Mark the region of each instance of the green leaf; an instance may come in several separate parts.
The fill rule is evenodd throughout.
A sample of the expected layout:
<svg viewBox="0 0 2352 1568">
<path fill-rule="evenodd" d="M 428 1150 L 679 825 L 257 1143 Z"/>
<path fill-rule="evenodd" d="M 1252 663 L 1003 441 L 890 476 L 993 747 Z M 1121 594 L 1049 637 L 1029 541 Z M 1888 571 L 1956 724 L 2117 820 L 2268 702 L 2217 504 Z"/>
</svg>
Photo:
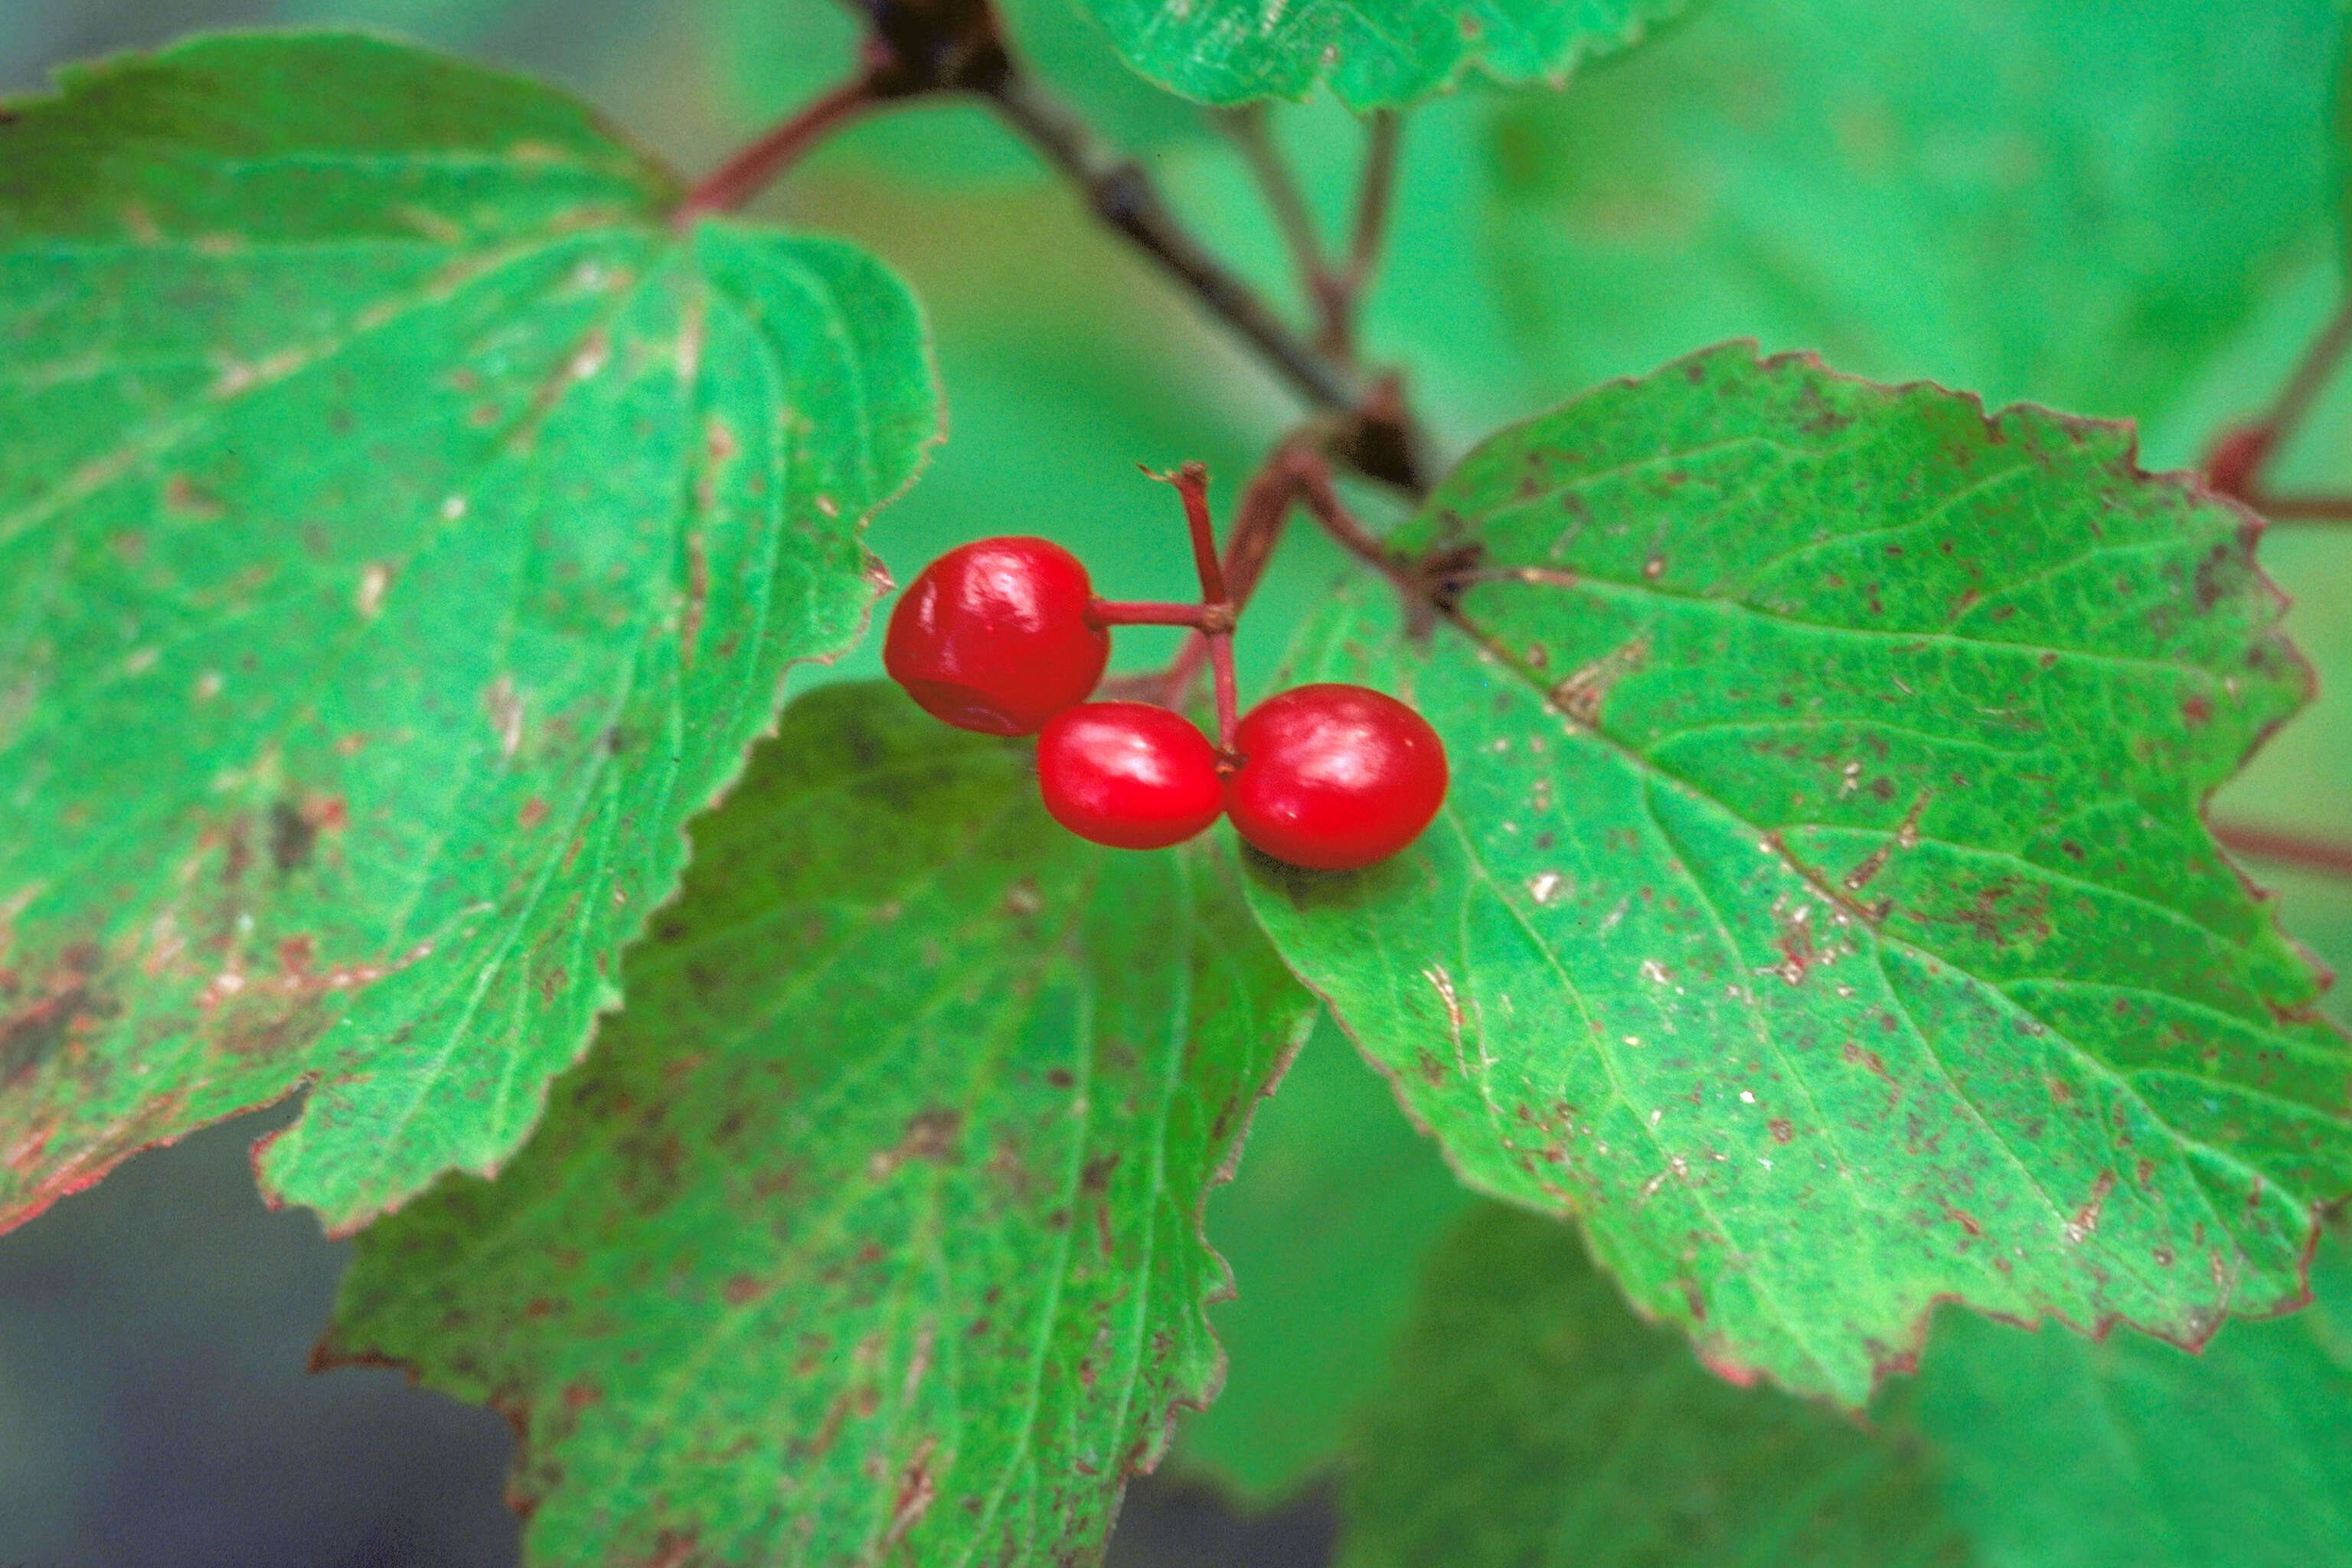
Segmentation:
<svg viewBox="0 0 2352 1568">
<path fill-rule="evenodd" d="M 1496 315 L 1517 354 L 1446 369 L 1475 388 L 1521 385 L 1517 408 L 1738 335 L 1819 353 L 1843 368 L 1885 379 L 1929 376 L 2003 401 L 2027 397 L 2091 413 L 2158 421 L 2221 369 L 2231 404 L 2150 425 L 2147 438 L 2167 461 L 2183 460 L 2263 382 L 2219 359 L 2291 284 L 2335 285 L 2326 100 L 2345 19 L 2338 0 L 2261 0 L 2223 9 L 2192 0 L 2008 0 L 1890 5 L 1873 0 L 1712 0 L 1667 33 L 1561 94 L 1496 97 L 1458 149 L 1415 122 L 1391 274 L 1370 324 L 1428 378 L 1431 362 L 1460 361 L 1461 317 Z M 1435 226 L 1448 201 L 1474 209 L 1448 229 Z"/>
<path fill-rule="evenodd" d="M 909 479 L 937 424 L 922 325 L 902 286 L 851 247 L 710 223 L 672 232 L 676 184 L 560 95 L 365 37 L 219 37 L 70 73 L 0 136 L 0 708 L 1 1212 L 19 1219 L 144 1145 L 312 1084 L 305 1115 L 262 1155 L 267 1187 L 347 1230 L 454 1166 L 488 1173 L 518 1145 L 614 990 L 614 958 L 677 882 L 686 822 L 725 785 L 772 716 L 785 667 L 854 641 L 877 590 L 863 520 Z"/>
<path fill-rule="evenodd" d="M 2352 1525 L 2352 1441 L 2342 1417 L 2352 1385 L 2352 1247 L 2332 1236 L 2314 1258 L 2316 1308 L 2277 1321 L 2230 1323 L 2200 1356 L 2126 1331 L 2094 1344 L 2053 1326 L 2034 1333 L 1952 1310 L 1938 1314 L 1918 1380 L 1893 1384 L 1864 1425 L 1766 1388 L 1737 1389 L 1706 1374 L 1676 1336 L 1640 1322 L 1565 1228 L 1492 1204 L 1459 1221 L 1431 1260 L 1411 1329 L 1381 1391 L 1358 1415 L 1343 1489 L 1343 1568 L 1440 1562 L 1461 1568 L 1751 1563 L 1970 1563 L 1988 1568 L 2295 1568 L 2339 1560 Z"/>
<path fill-rule="evenodd" d="M 2305 673 L 2275 627 L 2279 601 L 2249 561 L 2246 515 L 2186 484 L 2140 473 L 2126 430 L 2019 407 L 1987 419 L 1974 401 L 1927 386 L 1883 389 L 1734 345 L 1593 393 L 1488 442 L 1445 480 L 1398 548 L 1444 556 L 1454 570 L 1445 624 L 1415 641 L 1360 599 L 1333 605 L 1310 634 L 1300 678 L 1366 678 L 1409 696 L 1444 735 L 1456 774 L 1447 809 L 1415 849 L 1370 874 L 1325 878 L 1258 865 L 1253 900 L 1286 959 L 1386 1068 L 1465 1177 L 1489 1193 L 1583 1218 L 1595 1250 L 1645 1313 L 1685 1325 L 1710 1360 L 1859 1405 L 1879 1372 L 1911 1356 L 1935 1300 L 2087 1326 L 2119 1318 L 2194 1344 L 2228 1311 L 2273 1311 L 2298 1299 L 2315 1206 L 2352 1186 L 2346 1039 L 2314 1011 L 2321 984 L 2204 831 L 2201 799 L 2304 695 Z"/>
<path fill-rule="evenodd" d="M 1560 85 L 1585 58 L 1631 46 L 1653 26 L 1683 11 L 1690 0 L 1475 0 L 1454 6 L 1421 0 L 1306 0 L 1293 7 L 1245 0 L 1201 0 L 1177 6 L 1147 0 L 1078 0 L 1108 29 L 1118 51 L 1138 72 L 1175 92 L 1213 104 L 1228 105 L 1271 98 L 1299 98 L 1325 81 L 1342 102 L 1357 110 L 1402 104 L 1450 85 L 1472 64 L 1504 83 Z"/>
<path fill-rule="evenodd" d="M 1342 1568 L 1384 1568 L 1442 1563 L 1452 1568 L 1706 1568 L 1730 1563 L 1873 1568 L 1971 1562 L 1965 1539 L 1940 1510 L 1926 1447 L 1908 1433 L 1876 1433 L 1769 1388 L 1738 1388 L 1707 1374 L 1679 1335 L 1638 1321 L 1569 1229 L 1490 1204 L 1463 1217 L 1432 1258 L 1415 1315 L 1381 1393 L 1361 1416 L 1343 1488 Z"/>
<path fill-rule="evenodd" d="M 327 1353 L 407 1360 L 435 1386 L 510 1410 L 525 1436 L 517 1489 L 532 1501 L 529 1558 L 552 1563 L 689 1559 L 701 1563 L 1093 1560 L 1126 1478 L 1160 1455 L 1172 1406 L 1211 1397 L 1222 1369 L 1202 1310 L 1227 1277 L 1198 1233 L 1202 1202 L 1311 1007 L 1251 924 L 1230 865 L 1206 848 L 1147 856 L 1099 850 L 1060 832 L 1042 813 L 1024 746 L 946 730 L 880 685 L 828 687 L 797 700 L 728 805 L 699 826 L 686 894 L 627 962 L 629 1001 L 514 1166 L 491 1186 L 457 1177 L 363 1235 Z"/>
<path fill-rule="evenodd" d="M 2339 47 L 2330 108 L 2329 145 L 2330 171 L 2336 210 L 2339 240 L 2347 250 L 2352 250 L 2352 36 L 2348 36 Z"/>
<path fill-rule="evenodd" d="M 1216 1307 L 1212 1319 L 1230 1361 L 1225 1387 L 1214 1405 L 1184 1420 L 1179 1431 L 1177 1459 L 1209 1471 L 1255 1502 L 1273 1502 L 1301 1486 L 1339 1454 L 1344 1418 L 1377 1377 L 1405 1321 L 1427 1249 L 1450 1221 L 1475 1201 L 1448 1172 L 1435 1149 L 1400 1113 L 1387 1080 L 1367 1068 L 1338 1030 L 1319 1026 L 1281 1081 L 1281 1092 L 1253 1120 L 1247 1152 L 1233 1184 L 1212 1194 L 1207 1224 L 1210 1239 L 1234 1271 L 1238 1297 Z"/>
<path fill-rule="evenodd" d="M 2232 1323 L 2197 1358 L 2136 1334 L 2119 1333 L 2095 1344 L 2050 1327 L 2034 1335 L 1956 1312 L 1939 1315 L 1918 1383 L 1894 1405 L 1938 1450 L 1948 1510 L 1979 1542 L 1980 1559 L 2000 1568 L 2299 1568 L 2341 1559 L 2352 1531 L 2352 1248 L 2339 1231 L 2327 1237 L 2312 1262 L 2315 1306 L 2280 1321 Z"/>
</svg>

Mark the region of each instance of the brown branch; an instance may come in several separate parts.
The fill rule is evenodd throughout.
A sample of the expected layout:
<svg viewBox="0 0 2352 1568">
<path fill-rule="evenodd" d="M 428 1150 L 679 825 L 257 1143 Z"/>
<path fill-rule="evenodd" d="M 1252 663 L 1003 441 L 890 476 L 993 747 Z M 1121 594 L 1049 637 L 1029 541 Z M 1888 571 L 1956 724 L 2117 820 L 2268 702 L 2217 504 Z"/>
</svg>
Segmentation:
<svg viewBox="0 0 2352 1568">
<path fill-rule="evenodd" d="M 1349 248 L 1344 262 L 1337 265 L 1327 256 L 1309 206 L 1288 164 L 1271 137 L 1265 105 L 1253 104 L 1219 117 L 1246 162 L 1284 237 L 1303 291 L 1318 317 L 1318 347 L 1347 364 L 1356 361 L 1356 319 L 1361 297 L 1372 276 L 1384 240 L 1393 200 L 1402 120 L 1394 110 L 1376 110 L 1368 121 L 1367 146 L 1355 200 Z"/>
<path fill-rule="evenodd" d="M 2282 496 L 2257 493 L 2242 498 L 2248 505 L 2273 522 L 2352 522 L 2352 496 Z"/>
<path fill-rule="evenodd" d="M 2263 472 L 2275 454 L 2301 425 L 2352 342 L 2352 293 L 2348 295 L 2310 343 L 2269 407 L 2259 418 L 2225 431 L 2215 442 L 2204 464 L 2209 484 L 2216 492 L 2255 503 Z"/>
<path fill-rule="evenodd" d="M 2352 296 L 2347 298 L 2315 337 L 2260 424 L 2273 430 L 2282 441 L 2298 426 L 2316 400 L 2347 348 L 2352 348 Z"/>
<path fill-rule="evenodd" d="M 846 0 L 848 8 L 866 22 L 856 75 L 802 108 L 730 158 L 688 191 L 673 217 L 680 228 L 707 213 L 737 211 L 820 142 L 866 112 L 896 102 L 950 93 L 992 91 L 1013 68 L 991 0 Z"/>
<path fill-rule="evenodd" d="M 2243 825 L 2213 823 L 2210 829 L 2218 841 L 2235 854 L 2332 876 L 2352 878 L 2352 844 L 2339 843 Z"/>
<path fill-rule="evenodd" d="M 1295 493 L 1295 478 L 1287 458 L 1292 448 L 1286 444 L 1276 450 L 1248 482 L 1235 508 L 1223 569 L 1237 612 L 1251 597 L 1286 530 Z"/>
<path fill-rule="evenodd" d="M 688 193 L 675 216 L 681 227 L 707 213 L 738 209 L 826 135 L 878 105 L 943 92 L 977 95 L 1082 192 L 1095 217 L 1124 237 L 1249 344 L 1314 407 L 1331 416 L 1326 434 L 1330 451 L 1360 472 L 1419 497 L 1428 490 L 1421 435 L 1392 376 L 1366 384 L 1343 353 L 1307 341 L 1281 320 L 1250 287 L 1177 222 L 1141 165 L 1118 154 L 1021 69 L 1008 50 L 991 0 L 845 0 L 867 23 L 862 73 L 810 104 L 740 152 Z M 1392 150 L 1381 151 L 1392 133 L 1376 121 L 1364 212 L 1359 213 L 1357 254 L 1370 263 L 1366 233 L 1376 234 Z"/>
<path fill-rule="evenodd" d="M 1097 217 L 1118 232 L 1186 287 L 1202 304 L 1257 349 L 1311 405 L 1329 412 L 1352 412 L 1363 393 L 1352 372 L 1294 333 L 1244 281 L 1207 251 L 1175 221 L 1149 174 L 1134 161 L 1118 156 L 1082 121 L 1020 71 L 1013 71 L 987 95 L 1003 118 L 1080 189 Z"/>
<path fill-rule="evenodd" d="M 1318 453 L 1295 447 L 1287 459 L 1298 497 L 1328 534 L 1357 558 L 1388 576 L 1410 598 L 1417 595 L 1417 582 L 1412 574 L 1358 522 L 1338 495 L 1327 463 Z"/>
<path fill-rule="evenodd" d="M 1422 495 L 1428 488 L 1412 423 L 1377 385 L 1367 385 L 1344 358 L 1300 336 L 1244 280 L 1202 246 L 1173 216 L 1150 177 L 1134 160 L 1119 156 L 1086 124 L 1017 68 L 982 91 L 1004 121 L 1079 189 L 1097 218 L 1118 232 L 1192 293 L 1200 304 L 1251 345 L 1312 406 L 1367 428 L 1339 443 L 1367 476 Z"/>
<path fill-rule="evenodd" d="M 1385 239 L 1393 203 L 1402 120 L 1394 110 L 1379 110 L 1370 116 L 1347 263 L 1333 280 L 1326 317 L 1326 346 L 1352 359 L 1355 353 L 1356 317 L 1365 290 L 1371 280 Z"/>
<path fill-rule="evenodd" d="M 1327 258 L 1308 204 L 1287 163 L 1271 139 L 1265 103 L 1255 103 L 1224 112 L 1218 119 L 1244 157 L 1281 233 L 1304 291 L 1328 325 L 1328 292 L 1338 282 Z"/>
</svg>

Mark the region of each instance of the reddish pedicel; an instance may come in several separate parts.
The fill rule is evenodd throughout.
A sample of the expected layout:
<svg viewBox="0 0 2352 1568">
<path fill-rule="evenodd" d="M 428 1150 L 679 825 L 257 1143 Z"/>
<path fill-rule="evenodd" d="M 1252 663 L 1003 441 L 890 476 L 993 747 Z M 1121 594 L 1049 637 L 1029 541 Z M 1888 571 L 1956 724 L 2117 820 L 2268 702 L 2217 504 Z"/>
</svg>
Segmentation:
<svg viewBox="0 0 2352 1568">
<path fill-rule="evenodd" d="M 1359 686 L 1326 683 L 1294 688 L 1265 700 L 1242 719 L 1235 736 L 1242 764 L 1226 781 L 1226 809 L 1241 837 L 1262 852 L 1298 867 L 1331 870 L 1360 868 L 1390 857 L 1412 843 L 1433 819 L 1445 795 L 1448 774 L 1443 744 L 1433 729 L 1412 709 L 1381 692 Z"/>
<path fill-rule="evenodd" d="M 1033 732 L 1055 714 L 1085 700 L 1101 678 L 1110 651 L 1108 633 L 1087 619 L 1092 589 L 1084 565 L 1066 549 L 1040 538 L 1011 537 L 977 541 L 951 551 L 929 565 L 903 593 L 889 619 L 884 647 L 885 668 L 925 710 L 952 726 L 992 734 L 1016 735 Z"/>
<path fill-rule="evenodd" d="M 1213 822 L 1224 805 L 1214 748 L 1192 723 L 1173 711 L 1140 702 L 1108 701 L 1072 707 L 1050 720 L 1038 739 L 1039 785 L 1047 810 L 1066 829 L 1093 842 L 1132 850 L 1165 847 L 1190 839 Z"/>
</svg>

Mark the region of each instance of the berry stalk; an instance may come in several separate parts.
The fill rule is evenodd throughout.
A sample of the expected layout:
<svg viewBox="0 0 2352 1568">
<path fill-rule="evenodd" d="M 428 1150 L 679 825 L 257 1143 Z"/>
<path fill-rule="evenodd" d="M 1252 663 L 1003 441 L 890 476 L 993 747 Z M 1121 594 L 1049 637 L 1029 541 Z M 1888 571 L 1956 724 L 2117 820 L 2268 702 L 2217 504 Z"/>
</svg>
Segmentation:
<svg viewBox="0 0 2352 1568">
<path fill-rule="evenodd" d="M 1227 582 L 1218 550 L 1207 495 L 1208 474 L 1205 466 L 1196 461 L 1184 464 L 1172 473 L 1153 475 L 1177 489 L 1185 510 L 1202 599 L 1199 642 L 1213 670 L 1221 767 L 1230 769 L 1237 764 L 1238 691 L 1231 645 L 1238 607 L 1228 595 Z"/>
<path fill-rule="evenodd" d="M 1088 605 L 1087 619 L 1093 626 L 1107 626 L 1124 625 L 1166 625 L 1190 626 L 1206 632 L 1221 627 L 1229 630 L 1233 622 L 1230 611 L 1205 604 L 1166 602 L 1129 602 L 1096 599 Z"/>
<path fill-rule="evenodd" d="M 1423 602 L 1426 591 L 1412 571 L 1396 560 L 1349 512 L 1332 483 L 1328 461 L 1318 451 L 1293 439 L 1278 447 L 1244 489 L 1220 572 L 1235 617 L 1245 605 L 1283 533 L 1293 504 L 1303 504 L 1318 523 L 1342 547 L 1388 577 L 1411 605 Z M 1180 707 L 1205 663 L 1214 668 L 1216 654 L 1210 637 L 1191 637 L 1160 679 L 1161 701 Z"/>
</svg>

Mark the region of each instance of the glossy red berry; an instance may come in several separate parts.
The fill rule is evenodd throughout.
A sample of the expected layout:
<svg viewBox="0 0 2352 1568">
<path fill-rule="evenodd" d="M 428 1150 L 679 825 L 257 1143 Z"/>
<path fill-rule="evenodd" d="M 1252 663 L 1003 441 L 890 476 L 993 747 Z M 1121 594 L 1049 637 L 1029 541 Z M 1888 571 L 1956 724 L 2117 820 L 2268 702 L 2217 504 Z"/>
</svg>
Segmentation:
<svg viewBox="0 0 2352 1568">
<path fill-rule="evenodd" d="M 1059 713 L 1046 724 L 1038 740 L 1039 784 L 1047 810 L 1064 827 L 1092 842 L 1130 849 L 1161 848 L 1192 838 L 1214 821 L 1224 805 L 1214 748 L 1192 723 L 1170 710 L 1131 700 L 1081 704 Z"/>
<path fill-rule="evenodd" d="M 1382 860 L 1411 844 L 1432 821 L 1445 795 L 1449 776 L 1443 744 L 1433 729 L 1412 708 L 1381 692 L 1354 685 L 1329 683 L 1297 687 L 1268 698 L 1241 719 L 1234 740 L 1242 763 L 1226 782 L 1226 808 L 1239 834 L 1257 849 L 1290 864 L 1315 869 L 1354 869 Z"/>
<path fill-rule="evenodd" d="M 1092 590 L 1085 566 L 1066 550 L 1041 538 L 1010 537 L 978 541 L 952 550 L 925 568 L 900 597 L 890 617 L 884 645 L 885 668 L 925 710 L 952 726 L 987 733 L 1015 736 L 1034 731 L 1051 717 L 1086 700 L 1101 678 L 1109 654 L 1109 635 L 1087 618 Z"/>
</svg>

